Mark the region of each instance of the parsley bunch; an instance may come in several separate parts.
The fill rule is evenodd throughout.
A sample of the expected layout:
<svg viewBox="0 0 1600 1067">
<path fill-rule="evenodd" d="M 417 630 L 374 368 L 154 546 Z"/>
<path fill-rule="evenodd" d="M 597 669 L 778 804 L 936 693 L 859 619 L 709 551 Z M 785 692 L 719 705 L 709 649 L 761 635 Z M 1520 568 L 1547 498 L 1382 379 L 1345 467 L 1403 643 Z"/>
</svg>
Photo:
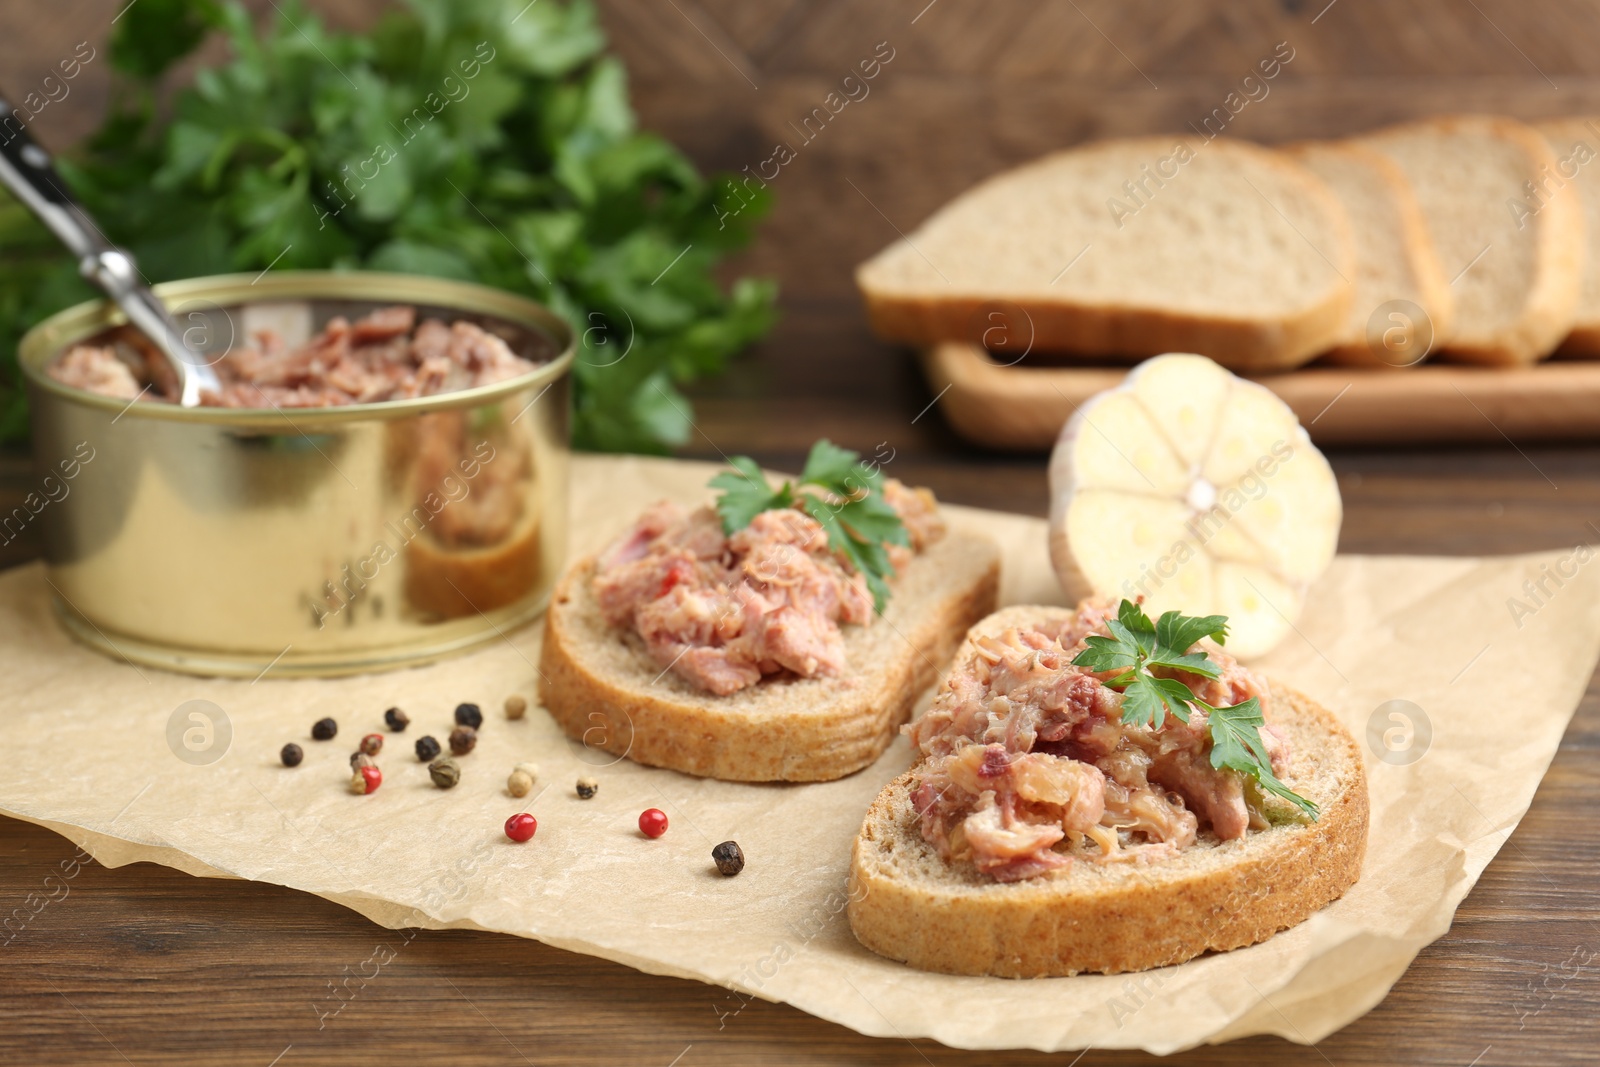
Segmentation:
<svg viewBox="0 0 1600 1067">
<path fill-rule="evenodd" d="M 1201 638 L 1210 637 L 1222 645 L 1226 639 L 1226 616 L 1189 617 L 1171 610 L 1152 623 L 1136 603 L 1123 599 L 1116 618 L 1107 621 L 1113 637 L 1092 636 L 1085 638 L 1086 648 L 1071 662 L 1095 672 L 1122 671 L 1105 684 L 1123 690 L 1122 721 L 1131 724 L 1161 726 L 1168 711 L 1187 724 L 1191 705 L 1205 711 L 1212 744 L 1210 760 L 1213 767 L 1241 772 L 1255 780 L 1261 789 L 1292 802 L 1314 818 L 1319 814 L 1317 805 L 1293 792 L 1272 771 L 1270 758 L 1258 734 L 1264 722 L 1258 699 L 1254 697 L 1233 706 L 1214 707 L 1197 698 L 1187 685 L 1175 679 L 1153 675 L 1152 668 L 1179 670 L 1214 680 L 1220 674 L 1204 652 L 1188 652 Z"/>
<path fill-rule="evenodd" d="M 758 513 L 774 508 L 795 507 L 815 519 L 826 533 L 830 547 L 845 558 L 865 580 L 873 596 L 876 611 L 881 614 L 890 595 L 886 579 L 894 574 L 885 545 L 910 546 L 909 536 L 899 516 L 883 496 L 881 471 L 860 461 L 859 454 L 822 439 L 814 443 L 798 482 L 785 481 L 774 490 L 756 462 L 741 455 L 729 461 L 734 470 L 717 474 L 708 484 L 722 493 L 715 504 L 725 532 L 730 535 L 747 526 Z"/>
<path fill-rule="evenodd" d="M 590 449 L 663 452 L 687 439 L 692 412 L 677 386 L 721 369 L 731 355 L 765 332 L 774 317 L 771 283 L 742 278 L 726 293 L 712 276 L 719 259 L 747 241 L 767 202 L 722 176 L 706 181 L 670 143 L 636 129 L 623 66 L 609 54 L 591 0 L 408 0 L 365 35 L 328 30 L 297 0 L 275 2 L 260 28 L 240 0 L 141 0 L 123 13 L 104 57 L 118 74 L 111 113 L 88 144 L 60 161 L 63 179 L 153 282 L 215 273 L 300 268 L 391 270 L 475 281 L 539 299 L 572 322 L 581 344 L 575 368 L 575 444 Z M 95 295 L 48 233 L 18 204 L 0 192 L 0 358 L 11 361 L 19 332 L 53 311 Z M 160 87 L 167 71 L 213 33 L 225 37 L 231 57 L 164 100 Z M 0 364 L 0 441 L 23 435 L 26 416 L 14 361 Z M 744 208 L 720 221 L 715 205 L 737 198 Z"/>
</svg>

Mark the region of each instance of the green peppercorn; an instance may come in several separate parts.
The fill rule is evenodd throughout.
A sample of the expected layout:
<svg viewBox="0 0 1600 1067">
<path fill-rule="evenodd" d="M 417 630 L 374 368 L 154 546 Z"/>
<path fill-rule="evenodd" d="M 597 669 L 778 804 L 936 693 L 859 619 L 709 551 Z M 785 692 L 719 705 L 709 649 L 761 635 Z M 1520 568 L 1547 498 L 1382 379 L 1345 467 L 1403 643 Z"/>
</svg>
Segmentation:
<svg viewBox="0 0 1600 1067">
<path fill-rule="evenodd" d="M 287 767 L 297 767 L 303 760 L 303 751 L 299 745 L 292 743 L 288 743 L 281 748 L 280 757 L 283 765 Z"/>
<path fill-rule="evenodd" d="M 527 709 L 527 702 L 525 697 L 515 694 L 506 698 L 504 706 L 506 717 L 511 720 L 519 720 L 523 718 Z"/>
<path fill-rule="evenodd" d="M 451 731 L 448 741 L 451 750 L 454 755 L 460 756 L 470 753 L 476 745 L 476 732 L 471 726 L 459 726 Z"/>
<path fill-rule="evenodd" d="M 591 799 L 596 795 L 599 785 L 596 779 L 589 777 L 582 777 L 577 780 L 576 787 L 577 796 L 581 799 Z"/>
<path fill-rule="evenodd" d="M 745 858 L 741 848 L 736 842 L 729 840 L 715 846 L 712 851 L 712 857 L 719 872 L 726 877 L 731 877 L 740 873 L 745 865 Z"/>
<path fill-rule="evenodd" d="M 384 716 L 385 723 L 392 732 L 403 732 L 409 724 L 409 718 L 405 712 L 398 707 L 391 707 L 385 711 Z"/>
<path fill-rule="evenodd" d="M 336 736 L 338 729 L 336 721 L 330 717 L 325 717 L 314 724 L 312 728 L 312 738 L 321 741 L 331 740 Z"/>
<path fill-rule="evenodd" d="M 419 761 L 428 762 L 438 757 L 441 751 L 441 747 L 436 739 L 429 734 L 418 739 L 414 747 Z"/>
<path fill-rule="evenodd" d="M 481 727 L 483 719 L 480 707 L 473 703 L 461 703 L 456 707 L 454 715 L 457 723 L 475 730 Z"/>
<path fill-rule="evenodd" d="M 429 773 L 434 784 L 441 789 L 452 789 L 460 780 L 460 767 L 451 757 L 442 757 L 429 764 Z"/>
</svg>

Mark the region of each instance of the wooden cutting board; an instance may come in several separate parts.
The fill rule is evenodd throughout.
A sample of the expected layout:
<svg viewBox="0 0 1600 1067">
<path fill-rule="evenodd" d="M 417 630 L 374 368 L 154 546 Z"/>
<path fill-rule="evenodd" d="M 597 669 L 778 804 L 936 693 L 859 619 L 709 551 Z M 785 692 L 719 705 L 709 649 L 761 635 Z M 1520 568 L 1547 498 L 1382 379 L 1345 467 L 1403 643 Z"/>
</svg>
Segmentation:
<svg viewBox="0 0 1600 1067">
<path fill-rule="evenodd" d="M 1318 444 L 1403 444 L 1600 439 L 1600 361 L 1557 360 L 1515 370 L 1429 363 L 1404 370 L 1320 367 L 1255 378 L 1285 400 Z M 1090 396 L 1123 380 L 1126 368 L 1004 365 L 976 345 L 951 342 L 928 349 L 921 355 L 925 375 L 947 420 L 965 439 L 1008 451 L 1049 449 L 1067 418 Z"/>
</svg>

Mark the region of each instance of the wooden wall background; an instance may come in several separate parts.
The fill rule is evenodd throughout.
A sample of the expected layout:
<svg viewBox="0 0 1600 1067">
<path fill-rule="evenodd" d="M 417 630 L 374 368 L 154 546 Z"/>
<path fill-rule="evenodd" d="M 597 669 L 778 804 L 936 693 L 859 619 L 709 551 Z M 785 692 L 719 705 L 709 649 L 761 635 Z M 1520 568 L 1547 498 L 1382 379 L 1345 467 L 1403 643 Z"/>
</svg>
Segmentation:
<svg viewBox="0 0 1600 1067">
<path fill-rule="evenodd" d="M 917 222 L 949 197 L 985 175 L 1052 149 L 1104 135 L 1180 130 L 1209 113 L 1257 62 L 1286 40 L 1295 53 L 1264 99 L 1243 109 L 1229 132 L 1267 141 L 1346 134 L 1407 117 L 1451 110 L 1487 109 L 1530 118 L 1600 108 L 1600 3 L 1508 0 L 1225 0 L 759 0 L 599 0 L 604 21 L 631 74 L 642 121 L 682 145 L 701 165 L 736 170 L 764 161 L 780 139 L 795 144 L 799 156 L 773 182 L 779 204 L 749 266 L 780 277 L 792 302 L 849 296 L 848 268 Z M 19 96 L 80 40 L 101 41 L 127 0 L 55 0 L 0 6 L 0 84 Z M 883 41 L 895 52 L 864 99 L 845 108 L 815 141 L 802 146 L 791 128 Z M 53 148 L 65 147 L 90 128 L 104 101 L 108 67 L 92 63 L 58 113 L 42 115 L 36 132 Z M 336 26 L 365 26 L 387 5 L 380 0 L 311 0 L 311 8 Z M 252 6 L 270 12 L 271 0 L 252 0 Z"/>
<path fill-rule="evenodd" d="M 599 0 L 605 26 L 632 74 L 634 100 L 643 123 L 673 139 L 705 168 L 754 169 L 784 140 L 798 153 L 772 184 L 778 202 L 756 246 L 735 266 L 779 278 L 785 318 L 773 336 L 725 380 L 697 389 L 703 433 L 778 459 L 804 448 L 773 427 L 804 407 L 806 431 L 847 439 L 868 413 L 867 394 L 904 393 L 905 435 L 951 455 L 963 449 L 933 417 L 910 423 L 926 400 L 908 358 L 871 341 L 851 284 L 851 268 L 983 176 L 1053 149 L 1105 135 L 1181 130 L 1210 113 L 1257 63 L 1286 41 L 1294 54 L 1265 96 L 1239 113 L 1228 132 L 1269 142 L 1347 134 L 1399 119 L 1451 110 L 1496 110 L 1527 118 L 1600 109 L 1600 1 L 1481 0 L 813 0 Z M 0 6 L 0 85 L 19 96 L 80 40 L 102 43 L 125 0 L 12 1 Z M 103 105 L 109 70 L 102 57 L 74 85 L 72 96 L 36 121 L 35 132 L 50 148 L 64 148 L 90 128 Z M 792 128 L 883 42 L 894 53 L 864 98 L 847 106 L 812 143 L 802 144 Z M 383 0 L 309 0 L 313 10 L 335 26 L 364 27 L 385 7 Z M 687 451 L 715 456 L 698 437 Z M 248 0 L 268 14 L 273 0 Z"/>
</svg>

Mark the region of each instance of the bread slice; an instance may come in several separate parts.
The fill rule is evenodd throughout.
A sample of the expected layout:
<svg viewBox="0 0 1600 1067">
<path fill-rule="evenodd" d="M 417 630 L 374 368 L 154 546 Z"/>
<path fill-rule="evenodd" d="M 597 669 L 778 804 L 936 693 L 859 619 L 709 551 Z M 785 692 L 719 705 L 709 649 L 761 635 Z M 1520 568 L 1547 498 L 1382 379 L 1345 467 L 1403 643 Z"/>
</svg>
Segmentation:
<svg viewBox="0 0 1600 1067">
<path fill-rule="evenodd" d="M 618 756 L 695 775 L 738 781 L 825 781 L 848 775 L 878 758 L 910 715 L 916 698 L 935 681 L 968 628 L 996 607 L 1000 557 L 994 542 L 980 535 L 951 530 L 901 570 L 883 615 L 864 627 L 850 626 L 844 630 L 849 671 L 840 677 L 772 677 L 729 696 L 710 695 L 661 667 L 634 634 L 607 625 L 592 594 L 593 557 L 575 563 L 558 583 L 548 614 L 539 670 L 541 702 L 571 737 Z"/>
<path fill-rule="evenodd" d="M 1329 361 L 1348 365 L 1405 367 L 1418 364 L 1448 335 L 1454 307 L 1448 284 L 1436 254 L 1418 201 L 1403 171 L 1392 160 L 1368 146 L 1349 141 L 1305 143 L 1283 149 L 1323 180 L 1340 200 L 1348 216 L 1355 239 L 1355 296 L 1342 340 L 1327 353 Z"/>
<path fill-rule="evenodd" d="M 1241 372 L 1281 370 L 1299 366 L 1344 337 L 1350 308 L 1354 257 L 1349 228 L 1337 199 L 1313 174 L 1285 156 L 1240 141 L 1152 137 L 1099 143 L 1051 155 L 985 181 L 941 209 L 912 234 L 861 265 L 855 274 L 874 330 L 886 340 L 918 344 L 967 339 L 1018 356 L 1027 350 L 1133 361 L 1166 351 L 1196 352 Z"/>
<path fill-rule="evenodd" d="M 1399 164 L 1412 184 L 1455 299 L 1456 316 L 1440 358 L 1500 366 L 1530 365 L 1548 356 L 1567 335 L 1576 318 L 1585 257 L 1582 209 L 1572 185 L 1552 182 L 1557 161 L 1544 138 L 1534 129 L 1507 118 L 1471 115 L 1437 118 L 1382 130 L 1361 139 Z M 1533 195 L 1524 185 L 1530 181 L 1549 191 Z"/>
<path fill-rule="evenodd" d="M 1209 951 L 1225 951 L 1259 942 L 1304 920 L 1347 890 L 1359 878 L 1368 836 L 1368 795 L 1362 760 L 1355 741 L 1332 714 L 1298 692 L 1272 685 L 1269 720 L 1288 734 L 1293 761 L 1285 783 L 1321 807 L 1319 819 L 1305 823 L 1288 817 L 1233 841 L 1218 842 L 1208 834 L 1173 859 L 1105 864 L 1080 861 L 1045 876 L 1002 884 L 979 874 L 970 863 L 948 864 L 923 840 L 911 798 L 914 770 L 890 782 L 871 806 L 855 843 L 850 873 L 848 919 L 859 942 L 872 951 L 921 969 L 954 974 L 1030 977 L 1133 971 L 1179 963 Z M 1011 608 L 979 624 L 972 633 L 993 633 L 1026 621 L 1063 618 L 1066 608 Z M 969 642 L 957 655 L 957 662 L 971 654 Z"/>
<path fill-rule="evenodd" d="M 1595 165 L 1600 159 L 1600 116 L 1587 116 L 1547 120 L 1536 124 L 1536 129 L 1545 137 L 1557 159 L 1555 173 L 1560 180 L 1573 182 L 1580 200 L 1585 221 L 1586 243 L 1585 265 L 1578 306 L 1572 329 L 1558 349 L 1560 355 L 1579 358 L 1600 358 L 1600 173 Z"/>
</svg>

